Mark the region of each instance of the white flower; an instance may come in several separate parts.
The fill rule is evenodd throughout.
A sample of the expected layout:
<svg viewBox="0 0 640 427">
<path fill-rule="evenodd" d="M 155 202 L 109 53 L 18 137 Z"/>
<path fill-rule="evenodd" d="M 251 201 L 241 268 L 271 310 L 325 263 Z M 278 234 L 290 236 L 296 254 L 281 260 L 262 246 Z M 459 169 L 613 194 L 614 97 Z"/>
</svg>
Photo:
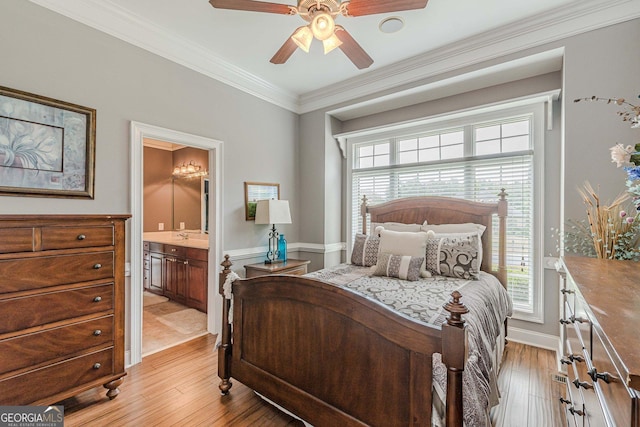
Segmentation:
<svg viewBox="0 0 640 427">
<path fill-rule="evenodd" d="M 630 158 L 632 153 L 634 153 L 634 148 L 630 145 L 626 146 L 626 147 L 622 144 L 616 144 L 615 146 L 610 148 L 612 161 L 617 164 L 617 167 L 621 167 L 630 164 Z"/>
</svg>

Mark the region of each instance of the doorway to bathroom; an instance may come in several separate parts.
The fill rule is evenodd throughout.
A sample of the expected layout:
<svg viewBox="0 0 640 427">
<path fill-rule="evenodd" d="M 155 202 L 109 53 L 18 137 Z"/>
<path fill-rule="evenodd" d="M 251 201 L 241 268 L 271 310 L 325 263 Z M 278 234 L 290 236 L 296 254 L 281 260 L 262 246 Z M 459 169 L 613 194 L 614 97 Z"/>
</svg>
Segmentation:
<svg viewBox="0 0 640 427">
<path fill-rule="evenodd" d="M 206 150 L 143 137 L 143 296 L 142 357 L 149 355 L 208 333 L 207 328 L 207 303 L 209 231 L 208 226 L 209 154 Z"/>
<path fill-rule="evenodd" d="M 140 123 L 131 122 L 132 157 L 132 180 L 131 199 L 132 209 L 131 234 L 130 350 L 127 355 L 130 365 L 139 363 L 143 356 L 207 333 L 216 334 L 219 330 L 221 302 L 217 292 L 217 261 L 221 249 L 221 173 L 222 145 L 220 141 Z"/>
</svg>

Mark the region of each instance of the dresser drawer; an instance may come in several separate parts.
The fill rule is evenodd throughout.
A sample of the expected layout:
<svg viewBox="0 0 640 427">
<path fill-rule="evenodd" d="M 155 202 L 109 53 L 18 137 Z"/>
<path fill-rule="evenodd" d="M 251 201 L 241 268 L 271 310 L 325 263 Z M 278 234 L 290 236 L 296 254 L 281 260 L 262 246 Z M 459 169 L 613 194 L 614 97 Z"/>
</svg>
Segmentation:
<svg viewBox="0 0 640 427">
<path fill-rule="evenodd" d="M 38 294 L 32 296 L 0 300 L 0 334 L 12 332 L 57 321 L 74 318 L 80 316 L 112 310 L 114 306 L 113 284 L 94 286 L 83 288 Z"/>
<path fill-rule="evenodd" d="M 631 425 L 633 404 L 632 400 L 634 396 L 632 391 L 625 384 L 624 377 L 615 365 L 612 360 L 617 359 L 617 355 L 608 349 L 609 346 L 603 342 L 600 331 L 594 327 L 593 345 L 592 364 L 598 374 L 603 375 L 606 373 L 616 378 L 610 378 L 608 383 L 602 378 L 598 378 L 595 382 L 597 392 L 600 396 L 607 413 L 607 417 L 614 421 L 615 425 L 622 426 L 627 426 Z"/>
<path fill-rule="evenodd" d="M 76 354 L 83 350 L 98 346 L 113 345 L 113 315 L 39 332 L 0 341 L 0 355 L 2 355 L 2 362 L 0 366 L 0 374 L 40 364 L 44 362 Z"/>
<path fill-rule="evenodd" d="M 67 249 L 93 247 L 106 246 L 110 246 L 114 245 L 114 230 L 113 226 L 98 226 L 86 227 L 42 227 L 42 250 Z"/>
<path fill-rule="evenodd" d="M 105 279 L 114 277 L 114 255 L 113 251 L 103 252 L 54 256 L 5 260 L 0 260 L 0 293 L 6 293 L 40 288 L 58 285 Z"/>
<path fill-rule="evenodd" d="M 3 242 L 0 246 L 0 253 L 32 252 L 34 248 L 34 228 L 10 228 L 8 229 L 0 229 L 0 242 Z"/>
<path fill-rule="evenodd" d="M 7 378 L 0 381 L 0 401 L 4 405 L 25 405 L 67 390 L 114 374 L 113 361 L 113 347 L 101 351 L 81 356 L 48 366 L 44 368 Z"/>
</svg>

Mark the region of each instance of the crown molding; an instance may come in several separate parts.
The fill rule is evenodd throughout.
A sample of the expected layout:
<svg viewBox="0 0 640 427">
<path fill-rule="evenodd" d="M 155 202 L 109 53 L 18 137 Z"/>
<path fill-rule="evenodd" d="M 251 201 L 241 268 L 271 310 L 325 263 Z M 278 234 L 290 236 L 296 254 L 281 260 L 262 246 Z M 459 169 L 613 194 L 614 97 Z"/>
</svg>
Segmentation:
<svg viewBox="0 0 640 427">
<path fill-rule="evenodd" d="M 191 69 L 256 97 L 296 113 L 299 108 L 297 94 L 272 84 L 214 55 L 207 49 L 183 38 L 174 33 L 169 33 L 164 29 L 139 16 L 134 15 L 108 0 L 30 0 L 31 2 L 51 10 L 129 43 Z"/>
<path fill-rule="evenodd" d="M 108 0 L 29 0 L 32 2 L 184 66 L 263 100 L 299 114 L 334 106 L 374 94 L 408 85 L 415 84 L 443 73 L 502 57 L 506 55 L 611 25 L 640 17 L 640 2 L 636 0 L 594 0 L 576 1 L 564 6 L 443 47 L 426 53 L 361 75 L 321 89 L 300 95 L 274 85 L 214 55 L 210 51 L 175 34 L 171 34 L 141 17 L 133 15 Z"/>
<path fill-rule="evenodd" d="M 316 91 L 309 92 L 300 96 L 300 113 L 305 113 L 355 100 L 362 97 L 422 81 L 444 73 L 498 58 L 527 49 L 543 45 L 555 41 L 640 17 L 640 2 L 636 0 L 588 0 L 573 3 L 464 40 L 443 47 L 339 83 Z"/>
</svg>

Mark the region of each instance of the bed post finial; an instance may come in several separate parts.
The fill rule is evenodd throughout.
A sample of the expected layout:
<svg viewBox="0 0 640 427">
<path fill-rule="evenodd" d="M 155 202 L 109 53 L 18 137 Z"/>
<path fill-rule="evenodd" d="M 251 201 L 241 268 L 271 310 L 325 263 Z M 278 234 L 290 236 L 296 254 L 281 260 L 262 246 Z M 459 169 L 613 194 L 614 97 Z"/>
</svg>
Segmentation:
<svg viewBox="0 0 640 427">
<path fill-rule="evenodd" d="M 447 324 L 453 326 L 460 328 L 464 326 L 465 320 L 461 316 L 468 313 L 469 311 L 465 305 L 459 302 L 462 296 L 456 289 L 451 295 L 452 297 L 452 301 L 450 301 L 443 307 L 451 314 L 447 319 Z"/>
<path fill-rule="evenodd" d="M 232 386 L 231 377 L 231 365 L 230 361 L 232 352 L 231 341 L 231 325 L 229 322 L 229 313 L 231 300 L 225 298 L 224 291 L 224 285 L 228 276 L 232 271 L 230 267 L 232 266 L 229 255 L 225 255 L 224 260 L 220 265 L 224 268 L 219 277 L 219 292 L 223 299 L 222 322 L 221 341 L 218 350 L 218 375 L 221 379 L 219 386 L 222 395 L 228 394 Z"/>
<path fill-rule="evenodd" d="M 451 314 L 442 326 L 442 361 L 447 368 L 446 418 L 446 427 L 463 427 L 462 388 L 462 377 L 467 356 L 466 326 L 462 315 L 469 312 L 466 306 L 460 302 L 462 295 L 456 290 L 451 295 L 453 299 L 443 307 Z"/>
<path fill-rule="evenodd" d="M 362 200 L 361 207 L 362 227 L 362 232 L 363 234 L 367 234 L 366 227 L 367 205 L 368 200 L 366 196 L 367 195 L 363 195 Z"/>
</svg>

